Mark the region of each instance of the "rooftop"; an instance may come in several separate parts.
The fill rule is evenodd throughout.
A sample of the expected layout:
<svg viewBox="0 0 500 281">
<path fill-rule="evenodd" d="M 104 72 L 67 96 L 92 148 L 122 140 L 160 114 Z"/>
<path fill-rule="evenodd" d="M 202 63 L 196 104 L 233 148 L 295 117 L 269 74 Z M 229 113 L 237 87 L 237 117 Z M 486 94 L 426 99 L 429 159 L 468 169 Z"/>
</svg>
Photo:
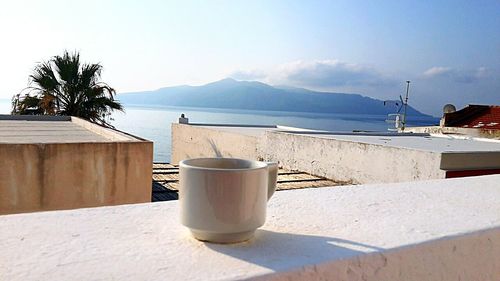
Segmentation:
<svg viewBox="0 0 500 281">
<path fill-rule="evenodd" d="M 274 126 L 262 127 L 247 125 L 220 125 L 198 124 L 189 124 L 216 130 L 244 135 L 257 136 L 261 136 L 269 131 L 282 132 L 319 138 L 332 139 L 345 141 L 356 142 L 409 149 L 434 152 L 465 152 L 500 151 L 500 141 L 468 137 L 447 135 L 419 133 L 372 132 L 332 132 L 280 126 Z"/>
<path fill-rule="evenodd" d="M 70 143 L 93 142 L 130 141 L 138 140 L 138 138 L 132 136 L 121 132 L 86 122 L 79 118 L 62 116 L 22 116 L 0 115 L 0 143 L 15 144 L 46 143 Z"/>
<path fill-rule="evenodd" d="M 178 199 L 179 178 L 179 172 L 178 165 L 167 163 L 153 163 L 152 201 L 155 202 L 161 201 L 176 200 Z M 346 185 L 346 182 L 335 181 L 313 175 L 299 171 L 290 171 L 280 168 L 278 172 L 277 185 L 277 190 L 286 190 L 308 188 L 314 188 L 331 186 Z"/>
<path fill-rule="evenodd" d="M 475 128 L 489 130 L 500 130 L 500 106 L 486 105 L 469 105 L 462 109 L 455 112 L 449 113 L 444 114 L 444 122 L 445 126 L 456 127 L 471 128 Z"/>
<path fill-rule="evenodd" d="M 387 146 L 434 152 L 480 152 L 485 151 L 489 152 L 494 151 L 500 151 L 500 141 L 488 140 L 483 140 L 475 138 L 455 136 L 445 135 L 423 134 L 395 134 L 379 135 L 375 134 L 371 135 L 355 134 L 316 134 L 315 137 L 364 143 Z M 311 134 L 302 134 L 306 136 Z"/>
<path fill-rule="evenodd" d="M 375 280 L 400 280 L 403 275 L 409 280 L 440 280 L 444 276 L 449 280 L 494 280 L 500 273 L 500 190 L 498 186 L 500 175 L 404 183 L 350 186 L 277 192 L 270 200 L 266 223 L 249 242 L 231 245 L 222 245 L 203 243 L 193 239 L 185 227 L 181 226 L 178 220 L 179 205 L 176 201 L 0 216 L 0 225 L 9 231 L 0 231 L 0 279 L 13 280 L 222 280 L 256 278 L 298 280 L 304 279 Z"/>
<path fill-rule="evenodd" d="M 268 131 L 304 131 L 319 132 L 319 131 L 300 128 L 292 127 L 277 125 L 252 125 L 230 124 L 215 124 L 193 123 L 188 123 L 190 125 L 208 128 L 226 132 L 235 133 L 250 136 L 260 136 L 264 134 Z"/>
</svg>

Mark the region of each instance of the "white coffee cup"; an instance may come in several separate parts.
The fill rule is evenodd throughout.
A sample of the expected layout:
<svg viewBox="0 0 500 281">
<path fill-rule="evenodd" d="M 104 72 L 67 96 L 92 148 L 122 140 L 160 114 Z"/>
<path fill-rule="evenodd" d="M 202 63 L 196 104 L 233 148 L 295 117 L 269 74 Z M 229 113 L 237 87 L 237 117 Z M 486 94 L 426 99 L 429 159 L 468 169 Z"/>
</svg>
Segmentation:
<svg viewBox="0 0 500 281">
<path fill-rule="evenodd" d="M 273 194 L 276 188 L 278 168 L 276 163 L 267 163 L 258 161 L 230 158 L 199 158 L 184 160 L 179 163 L 180 184 L 179 193 L 181 223 L 189 228 L 194 237 L 199 240 L 218 243 L 233 243 L 245 241 L 252 237 L 256 229 L 265 223 L 267 202 Z"/>
</svg>

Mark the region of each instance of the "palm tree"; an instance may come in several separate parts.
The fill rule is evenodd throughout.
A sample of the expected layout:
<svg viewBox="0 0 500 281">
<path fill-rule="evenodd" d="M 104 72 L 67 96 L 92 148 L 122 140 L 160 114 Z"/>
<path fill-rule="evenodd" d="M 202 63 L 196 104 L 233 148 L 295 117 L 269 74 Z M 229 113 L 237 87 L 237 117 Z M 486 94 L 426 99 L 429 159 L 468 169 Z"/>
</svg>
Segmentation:
<svg viewBox="0 0 500 281">
<path fill-rule="evenodd" d="M 116 93 L 114 89 L 100 81 L 102 68 L 101 64 L 80 64 L 80 56 L 78 52 L 71 54 L 66 50 L 62 56 L 56 56 L 48 61 L 40 63 L 36 66 L 32 75 L 30 75 L 30 82 L 28 87 L 20 93 L 14 96 L 12 100 L 12 114 L 49 115 L 66 115 L 79 117 L 104 126 L 111 127 L 108 121 L 109 116 L 113 110 L 118 110 L 123 111 L 122 105 L 114 99 Z"/>
</svg>

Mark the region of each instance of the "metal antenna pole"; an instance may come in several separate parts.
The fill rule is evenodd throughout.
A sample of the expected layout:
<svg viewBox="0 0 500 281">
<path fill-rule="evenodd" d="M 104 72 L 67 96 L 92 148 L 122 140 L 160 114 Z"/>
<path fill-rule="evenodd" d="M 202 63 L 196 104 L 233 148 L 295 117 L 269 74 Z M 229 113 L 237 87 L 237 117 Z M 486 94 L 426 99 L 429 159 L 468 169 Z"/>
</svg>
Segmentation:
<svg viewBox="0 0 500 281">
<path fill-rule="evenodd" d="M 403 132 L 406 126 L 406 121 L 407 107 L 408 103 L 409 89 L 410 81 L 406 81 L 407 85 L 406 91 L 406 95 L 404 103 L 403 121 L 402 124 L 402 130 Z"/>
</svg>

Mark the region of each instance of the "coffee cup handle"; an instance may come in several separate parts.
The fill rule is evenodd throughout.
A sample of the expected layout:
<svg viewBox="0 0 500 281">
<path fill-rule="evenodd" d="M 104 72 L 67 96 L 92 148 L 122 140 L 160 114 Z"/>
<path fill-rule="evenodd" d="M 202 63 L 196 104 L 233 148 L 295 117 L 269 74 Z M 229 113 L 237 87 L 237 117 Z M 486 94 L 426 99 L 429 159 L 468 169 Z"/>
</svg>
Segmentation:
<svg viewBox="0 0 500 281">
<path fill-rule="evenodd" d="M 274 193 L 276 189 L 278 172 L 278 163 L 274 162 L 267 162 L 268 168 L 268 200 L 271 198 Z"/>
</svg>

